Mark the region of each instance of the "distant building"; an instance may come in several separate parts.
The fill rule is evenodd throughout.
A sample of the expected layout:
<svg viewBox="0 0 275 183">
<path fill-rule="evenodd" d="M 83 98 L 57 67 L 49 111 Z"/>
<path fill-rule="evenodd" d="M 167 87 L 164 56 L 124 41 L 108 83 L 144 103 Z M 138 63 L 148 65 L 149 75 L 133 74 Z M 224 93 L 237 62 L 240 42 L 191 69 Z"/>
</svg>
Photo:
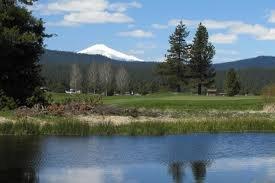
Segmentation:
<svg viewBox="0 0 275 183">
<path fill-rule="evenodd" d="M 40 87 L 40 91 L 41 90 L 45 92 L 51 91 L 48 89 L 49 88 L 42 86 L 44 87 Z"/>
<path fill-rule="evenodd" d="M 82 92 L 80 90 L 70 89 L 71 90 L 66 90 L 65 93 L 68 94 L 80 94 Z"/>
<path fill-rule="evenodd" d="M 217 89 L 207 89 L 207 96 L 217 96 Z"/>
</svg>

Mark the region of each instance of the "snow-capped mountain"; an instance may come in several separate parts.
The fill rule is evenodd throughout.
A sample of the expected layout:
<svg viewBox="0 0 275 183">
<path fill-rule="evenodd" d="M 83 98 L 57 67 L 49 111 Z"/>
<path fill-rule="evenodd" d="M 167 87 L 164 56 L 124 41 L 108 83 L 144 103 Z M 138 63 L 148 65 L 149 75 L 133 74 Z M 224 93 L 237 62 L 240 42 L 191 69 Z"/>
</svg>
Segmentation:
<svg viewBox="0 0 275 183">
<path fill-rule="evenodd" d="M 110 48 L 103 44 L 97 44 L 88 48 L 78 52 L 78 53 L 82 54 L 97 55 L 102 55 L 115 60 L 126 61 L 144 61 L 134 56 L 125 54 L 123 53 Z"/>
</svg>

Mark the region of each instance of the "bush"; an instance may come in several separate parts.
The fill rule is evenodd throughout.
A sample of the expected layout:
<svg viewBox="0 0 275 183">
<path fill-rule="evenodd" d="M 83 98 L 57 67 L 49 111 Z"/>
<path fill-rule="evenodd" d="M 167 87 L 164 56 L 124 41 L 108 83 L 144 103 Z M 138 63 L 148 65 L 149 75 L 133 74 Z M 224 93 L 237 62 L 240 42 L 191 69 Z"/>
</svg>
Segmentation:
<svg viewBox="0 0 275 183">
<path fill-rule="evenodd" d="M 51 100 L 51 96 L 39 88 L 36 88 L 34 91 L 32 96 L 28 98 L 27 99 L 27 106 L 29 107 L 33 107 L 35 105 L 48 106 L 50 104 Z"/>
<path fill-rule="evenodd" d="M 6 96 L 3 90 L 0 90 L 0 110 L 8 110 L 15 109 L 17 107 L 16 103 L 13 98 Z"/>
</svg>

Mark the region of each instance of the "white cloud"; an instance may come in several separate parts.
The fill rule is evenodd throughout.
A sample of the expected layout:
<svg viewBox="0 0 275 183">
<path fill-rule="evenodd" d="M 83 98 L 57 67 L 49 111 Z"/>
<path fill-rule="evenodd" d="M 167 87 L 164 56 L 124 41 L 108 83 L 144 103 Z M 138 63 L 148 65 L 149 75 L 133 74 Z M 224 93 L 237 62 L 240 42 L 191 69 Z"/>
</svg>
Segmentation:
<svg viewBox="0 0 275 183">
<path fill-rule="evenodd" d="M 92 12 L 73 13 L 71 13 L 69 14 L 64 16 L 64 21 L 70 23 L 79 23 L 77 24 L 85 23 L 89 23 L 93 24 L 98 23 L 98 24 L 103 23 L 124 23 L 133 22 L 134 20 L 126 15 L 122 13 L 116 12 L 118 13 L 100 12 L 94 12 L 90 11 Z"/>
<path fill-rule="evenodd" d="M 275 23 L 275 10 L 272 10 L 268 16 L 270 16 L 268 18 L 268 22 L 273 23 Z"/>
<path fill-rule="evenodd" d="M 167 29 L 168 27 L 168 25 L 156 24 L 152 24 L 152 27 L 156 29 Z"/>
<path fill-rule="evenodd" d="M 178 25 L 181 20 L 183 23 L 184 24 L 187 26 L 192 26 L 192 27 L 197 25 L 198 23 L 199 25 L 199 21 L 194 20 L 182 19 L 173 19 L 168 22 L 168 26 L 174 26 Z"/>
<path fill-rule="evenodd" d="M 209 29 L 226 29 L 232 27 L 230 26 L 234 26 L 242 24 L 242 22 L 240 21 L 222 21 L 207 19 L 203 20 L 199 20 L 181 19 L 172 19 L 168 22 L 167 27 L 168 28 L 169 26 L 173 26 L 173 27 L 179 24 L 180 21 L 182 21 L 186 26 L 194 28 L 198 26 L 199 23 L 202 23 L 204 25 Z"/>
<path fill-rule="evenodd" d="M 144 55 L 145 53 L 145 51 L 143 50 L 131 49 L 131 51 L 130 49 L 128 53 L 130 54 L 137 55 Z"/>
<path fill-rule="evenodd" d="M 111 11 L 124 12 L 128 10 L 126 9 L 133 8 L 142 8 L 142 4 L 139 3 L 135 1 L 128 3 L 114 3 L 109 6 L 108 9 Z"/>
<path fill-rule="evenodd" d="M 136 46 L 138 49 L 155 49 L 157 47 L 156 44 L 148 42 L 143 43 L 145 42 L 141 43 L 137 43 Z"/>
<path fill-rule="evenodd" d="M 149 38 L 154 36 L 152 32 L 148 31 L 140 30 L 142 29 L 137 29 L 137 30 L 123 32 L 119 32 L 118 35 L 118 36 L 127 37 L 142 38 Z"/>
<path fill-rule="evenodd" d="M 227 34 L 217 33 L 219 34 L 214 34 L 209 37 L 211 38 L 209 38 L 211 42 L 219 44 L 227 44 L 236 42 L 238 38 L 237 35 L 233 34 Z"/>
<path fill-rule="evenodd" d="M 158 24 L 153 24 L 155 29 L 156 28 L 161 28 L 163 29 L 168 28 L 172 26 L 173 27 L 179 24 L 181 20 L 187 27 L 196 28 L 201 21 L 203 25 L 205 25 L 208 29 L 217 30 L 223 30 L 227 32 L 220 33 L 212 36 L 212 40 L 213 40 L 217 43 L 226 43 L 226 44 L 235 42 L 237 39 L 239 34 L 240 35 L 248 35 L 253 37 L 257 39 L 258 40 L 275 40 L 275 28 L 269 28 L 259 24 L 250 24 L 240 21 L 224 21 L 207 19 L 203 20 L 180 19 L 173 19 L 169 21 L 168 22 L 168 23 L 164 25 Z M 275 23 L 275 9 L 270 16 L 269 21 Z"/>
<path fill-rule="evenodd" d="M 217 49 L 216 52 L 217 54 L 230 55 L 239 55 L 240 53 L 238 51 L 234 50 L 221 49 Z"/>
<path fill-rule="evenodd" d="M 83 23 L 87 24 L 106 23 L 130 23 L 134 22 L 133 18 L 129 17 L 125 12 L 130 8 L 141 8 L 142 6 L 141 4 L 135 1 L 126 3 L 121 3 L 119 2 L 115 3 L 111 3 L 107 0 L 59 0 L 46 4 L 42 4 L 36 3 L 35 7 L 31 9 L 45 15 L 62 14 L 64 19 L 57 22 L 51 23 L 57 25 L 68 25 L 83 24 Z"/>
</svg>

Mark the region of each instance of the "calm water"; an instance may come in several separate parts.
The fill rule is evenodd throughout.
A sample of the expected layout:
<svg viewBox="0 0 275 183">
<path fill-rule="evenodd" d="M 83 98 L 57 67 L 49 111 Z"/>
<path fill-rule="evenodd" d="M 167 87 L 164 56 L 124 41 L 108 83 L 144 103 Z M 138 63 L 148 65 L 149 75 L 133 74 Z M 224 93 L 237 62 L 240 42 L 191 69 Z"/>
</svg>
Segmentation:
<svg viewBox="0 0 275 183">
<path fill-rule="evenodd" d="M 194 182 L 201 183 L 205 182 L 224 183 L 229 182 L 252 183 L 275 182 L 275 135 L 271 134 L 221 134 L 217 135 L 203 134 L 191 135 L 159 137 L 39 137 L 14 137 L 8 136 L 0 137 L 0 182 L 17 182 L 68 183 L 118 183 L 122 182 L 133 183 L 154 182 L 158 183 L 165 182 L 177 183 Z"/>
</svg>

